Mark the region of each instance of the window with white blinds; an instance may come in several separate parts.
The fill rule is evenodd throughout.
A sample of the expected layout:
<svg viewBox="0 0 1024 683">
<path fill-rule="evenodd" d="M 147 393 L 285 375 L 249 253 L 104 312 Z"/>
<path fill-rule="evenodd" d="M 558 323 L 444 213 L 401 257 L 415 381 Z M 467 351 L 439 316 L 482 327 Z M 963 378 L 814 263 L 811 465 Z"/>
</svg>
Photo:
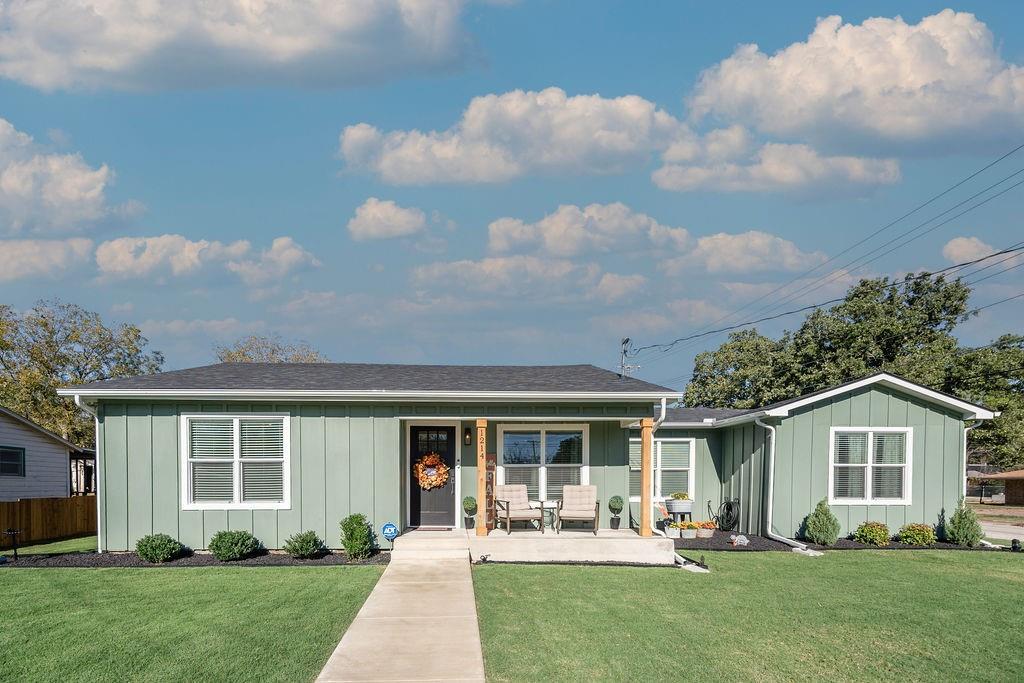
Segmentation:
<svg viewBox="0 0 1024 683">
<path fill-rule="evenodd" d="M 694 460 L 695 438 L 666 438 L 654 439 L 652 457 L 653 473 L 652 482 L 653 490 L 652 495 L 655 502 L 661 501 L 677 492 L 686 492 L 692 500 L 694 496 Z M 639 438 L 632 438 L 629 442 L 629 494 L 631 502 L 639 502 L 641 493 L 641 474 L 640 469 L 641 443 Z"/>
<path fill-rule="evenodd" d="M 587 437 L 587 425 L 498 425 L 499 464 L 499 484 L 526 484 L 528 497 L 532 500 L 552 501 L 561 499 L 564 485 L 589 484 L 588 468 Z"/>
<path fill-rule="evenodd" d="M 191 415 L 183 417 L 182 432 L 183 460 L 183 509 L 278 509 L 289 507 L 288 474 L 289 470 L 288 421 L 286 416 L 249 415 L 245 416 Z"/>
<path fill-rule="evenodd" d="M 857 428 L 835 427 L 831 429 L 830 447 L 829 502 L 833 504 L 851 504 L 906 505 L 911 503 L 910 481 L 912 444 L 912 430 L 908 428 Z"/>
</svg>

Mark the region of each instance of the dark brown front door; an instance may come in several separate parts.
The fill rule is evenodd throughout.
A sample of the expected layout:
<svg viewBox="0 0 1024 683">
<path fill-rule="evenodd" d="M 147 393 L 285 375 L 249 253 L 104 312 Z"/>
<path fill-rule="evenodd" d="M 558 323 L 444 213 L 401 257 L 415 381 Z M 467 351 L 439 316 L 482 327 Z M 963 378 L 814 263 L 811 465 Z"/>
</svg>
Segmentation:
<svg viewBox="0 0 1024 683">
<path fill-rule="evenodd" d="M 409 464 L 410 506 L 410 525 L 414 527 L 424 526 L 455 527 L 455 489 L 456 431 L 454 427 L 411 426 L 410 431 L 410 460 Z M 444 486 L 427 489 L 422 488 L 413 467 L 420 457 L 431 452 L 437 453 L 449 468 L 448 479 Z"/>
</svg>

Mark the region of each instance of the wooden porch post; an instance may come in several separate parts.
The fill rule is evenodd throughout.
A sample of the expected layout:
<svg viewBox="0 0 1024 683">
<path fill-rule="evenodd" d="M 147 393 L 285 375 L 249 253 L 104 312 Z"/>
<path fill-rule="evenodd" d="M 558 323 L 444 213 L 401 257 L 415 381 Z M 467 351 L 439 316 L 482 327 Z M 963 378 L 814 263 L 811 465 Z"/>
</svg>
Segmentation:
<svg viewBox="0 0 1024 683">
<path fill-rule="evenodd" d="M 489 528 L 487 501 L 487 484 L 486 480 L 487 470 L 486 456 L 487 450 L 486 438 L 487 424 L 487 419 L 476 419 L 477 470 L 477 496 L 478 508 L 483 514 L 478 516 L 475 530 L 477 536 L 487 536 Z"/>
<path fill-rule="evenodd" d="M 641 446 L 641 478 L 640 513 L 640 536 L 647 537 L 652 535 L 652 525 L 653 503 L 652 499 L 653 479 L 652 457 L 653 451 L 653 418 L 647 417 L 640 420 Z"/>
</svg>

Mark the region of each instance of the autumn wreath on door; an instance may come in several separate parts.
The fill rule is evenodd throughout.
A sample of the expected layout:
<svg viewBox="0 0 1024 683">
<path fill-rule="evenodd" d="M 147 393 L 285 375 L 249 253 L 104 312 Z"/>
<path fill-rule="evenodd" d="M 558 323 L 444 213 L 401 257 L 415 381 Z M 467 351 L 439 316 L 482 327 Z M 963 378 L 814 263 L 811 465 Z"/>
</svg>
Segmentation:
<svg viewBox="0 0 1024 683">
<path fill-rule="evenodd" d="M 439 454 L 435 452 L 428 452 L 420 457 L 413 466 L 414 473 L 421 488 L 427 490 L 443 487 L 448 482 L 450 468 Z"/>
</svg>

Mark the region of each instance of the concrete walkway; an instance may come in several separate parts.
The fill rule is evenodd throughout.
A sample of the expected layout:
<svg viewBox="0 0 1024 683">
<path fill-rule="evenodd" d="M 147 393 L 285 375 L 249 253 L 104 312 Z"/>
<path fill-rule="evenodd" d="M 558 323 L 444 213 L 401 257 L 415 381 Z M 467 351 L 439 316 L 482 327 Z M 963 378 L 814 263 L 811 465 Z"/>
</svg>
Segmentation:
<svg viewBox="0 0 1024 683">
<path fill-rule="evenodd" d="M 1007 540 L 1018 539 L 1024 540 L 1024 527 L 1016 526 L 1011 524 L 999 523 L 995 522 L 981 521 L 980 523 L 984 532 L 987 537 Z"/>
<path fill-rule="evenodd" d="M 484 681 L 483 661 L 468 551 L 451 548 L 435 552 L 420 550 L 399 550 L 396 545 L 391 562 L 331 656 L 317 680 L 321 682 L 354 681 Z"/>
</svg>

